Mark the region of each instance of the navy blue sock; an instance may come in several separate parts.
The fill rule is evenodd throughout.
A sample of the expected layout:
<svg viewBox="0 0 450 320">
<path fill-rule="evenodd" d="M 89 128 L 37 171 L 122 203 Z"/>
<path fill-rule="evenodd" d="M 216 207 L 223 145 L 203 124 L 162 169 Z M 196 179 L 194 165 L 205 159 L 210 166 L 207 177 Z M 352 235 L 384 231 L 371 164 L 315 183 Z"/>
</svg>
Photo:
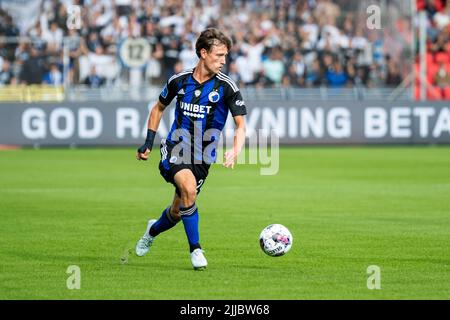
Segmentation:
<svg viewBox="0 0 450 320">
<path fill-rule="evenodd" d="M 188 240 L 190 248 L 190 252 L 198 248 L 201 248 L 199 242 L 199 231 L 198 227 L 199 221 L 198 209 L 195 203 L 191 206 L 186 208 L 182 207 L 180 209 L 181 218 L 183 222 L 185 230 Z"/>
<path fill-rule="evenodd" d="M 163 232 L 175 226 L 177 222 L 173 220 L 173 219 L 170 215 L 170 211 L 171 207 L 170 206 L 163 211 L 161 216 L 158 221 L 155 222 L 150 229 L 149 234 L 153 237 L 154 237 Z"/>
</svg>

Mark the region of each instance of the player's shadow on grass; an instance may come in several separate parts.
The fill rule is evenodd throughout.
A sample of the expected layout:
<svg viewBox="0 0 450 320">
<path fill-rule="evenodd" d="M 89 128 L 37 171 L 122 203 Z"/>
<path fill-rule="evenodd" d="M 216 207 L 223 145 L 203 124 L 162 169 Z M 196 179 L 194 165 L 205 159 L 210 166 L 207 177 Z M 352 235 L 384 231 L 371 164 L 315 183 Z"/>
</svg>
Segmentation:
<svg viewBox="0 0 450 320">
<path fill-rule="evenodd" d="M 105 257 L 97 256 L 79 255 L 75 254 L 71 255 L 63 254 L 59 255 L 57 254 L 32 251 L 14 251 L 3 250 L 2 253 L 4 254 L 26 262 L 36 262 L 48 264 L 79 265 L 87 264 L 106 265 L 117 266 L 122 265 L 127 268 L 140 269 L 144 269 L 148 270 L 153 269 L 156 271 L 177 270 L 181 271 L 185 270 L 190 272 L 193 268 L 187 263 L 184 265 L 177 265 L 169 264 L 168 262 L 151 260 L 139 257 L 133 254 L 128 258 L 128 262 L 124 264 L 120 259 L 119 256 L 109 256 Z"/>
<path fill-rule="evenodd" d="M 96 263 L 100 262 L 104 263 L 113 262 L 115 257 L 108 257 L 80 255 L 74 254 L 73 255 L 61 254 L 61 255 L 39 251 L 35 251 L 31 252 L 27 251 L 14 251 L 2 250 L 2 253 L 15 258 L 19 258 L 24 261 L 53 263 L 59 263 L 63 262 L 68 265 L 72 264 L 91 263 Z"/>
<path fill-rule="evenodd" d="M 193 271 L 192 267 L 188 264 L 184 265 L 175 266 L 172 264 L 160 262 L 150 261 L 152 262 L 145 262 L 133 261 L 126 264 L 123 264 L 123 267 L 128 269 L 141 269 L 152 270 L 152 272 L 157 272 L 162 271 L 160 272 L 185 271 Z"/>
</svg>

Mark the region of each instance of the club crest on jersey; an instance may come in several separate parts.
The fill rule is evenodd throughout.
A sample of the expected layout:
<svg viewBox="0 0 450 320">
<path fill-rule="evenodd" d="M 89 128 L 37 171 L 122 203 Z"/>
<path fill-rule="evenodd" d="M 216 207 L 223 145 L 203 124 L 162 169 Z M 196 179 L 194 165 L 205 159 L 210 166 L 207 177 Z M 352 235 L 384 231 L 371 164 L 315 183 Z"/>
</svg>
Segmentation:
<svg viewBox="0 0 450 320">
<path fill-rule="evenodd" d="M 200 96 L 201 92 L 200 90 L 195 90 L 194 93 L 195 96 L 198 97 Z"/>
<path fill-rule="evenodd" d="M 219 93 L 216 91 L 212 91 L 208 96 L 209 101 L 213 103 L 217 103 L 215 102 L 219 101 L 220 97 Z"/>
</svg>

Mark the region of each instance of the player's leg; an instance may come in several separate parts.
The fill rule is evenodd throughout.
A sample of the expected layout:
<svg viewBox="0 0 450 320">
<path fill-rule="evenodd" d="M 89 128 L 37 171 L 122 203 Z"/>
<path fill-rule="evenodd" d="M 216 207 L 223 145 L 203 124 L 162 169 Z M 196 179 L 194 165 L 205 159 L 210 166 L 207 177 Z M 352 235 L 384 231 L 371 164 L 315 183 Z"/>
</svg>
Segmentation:
<svg viewBox="0 0 450 320">
<path fill-rule="evenodd" d="M 154 240 L 154 237 L 160 233 L 169 229 L 176 225 L 176 223 L 180 221 L 179 214 L 179 207 L 181 203 L 181 200 L 176 193 L 171 206 L 165 209 L 158 220 L 154 219 L 149 220 L 143 236 L 136 244 L 136 253 L 139 257 L 145 255 L 149 250 Z M 167 159 L 167 154 L 170 154 L 171 150 L 171 146 L 166 144 L 165 140 L 163 140 L 160 147 L 161 160 L 159 166 L 160 173 L 166 182 L 173 183 L 173 168 Z"/>
<path fill-rule="evenodd" d="M 179 196 L 175 193 L 171 206 L 167 207 L 162 213 L 159 219 L 153 224 L 149 230 L 149 236 L 155 237 L 159 234 L 163 232 L 168 230 L 173 227 L 181 220 L 180 213 L 181 200 Z"/>
<path fill-rule="evenodd" d="M 181 204 L 180 212 L 181 218 L 183 222 L 190 247 L 191 252 L 196 249 L 200 247 L 199 243 L 198 222 L 198 211 L 195 203 L 196 197 L 196 180 L 194 175 L 191 170 L 187 169 L 183 169 L 175 174 L 174 180 L 180 192 Z"/>
<path fill-rule="evenodd" d="M 175 174 L 174 180 L 180 192 L 181 203 L 182 207 L 180 207 L 180 214 L 189 243 L 191 255 L 191 261 L 195 269 L 202 269 L 206 267 L 207 263 L 200 246 L 199 237 L 199 228 L 198 230 L 199 217 L 198 210 L 195 202 L 197 197 L 197 181 L 192 171 L 188 169 L 183 169 Z"/>
<path fill-rule="evenodd" d="M 171 206 L 167 207 L 162 213 L 158 220 L 153 219 L 148 221 L 147 227 L 145 232 L 141 239 L 137 242 L 136 247 L 136 253 L 138 256 L 142 256 L 146 254 L 149 250 L 153 242 L 155 237 L 162 232 L 166 231 L 175 226 L 181 219 L 179 214 L 180 210 L 181 200 L 179 196 L 175 193 L 175 195 Z"/>
</svg>

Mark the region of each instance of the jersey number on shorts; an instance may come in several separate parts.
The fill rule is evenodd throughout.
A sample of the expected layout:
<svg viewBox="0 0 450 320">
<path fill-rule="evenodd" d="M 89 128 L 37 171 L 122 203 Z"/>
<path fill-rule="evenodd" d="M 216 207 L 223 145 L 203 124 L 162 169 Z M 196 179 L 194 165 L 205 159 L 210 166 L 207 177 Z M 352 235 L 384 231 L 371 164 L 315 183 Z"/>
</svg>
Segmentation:
<svg viewBox="0 0 450 320">
<path fill-rule="evenodd" d="M 201 188 L 202 184 L 203 186 L 204 180 L 202 179 L 200 179 L 197 184 L 196 190 L 197 189 Z"/>
</svg>

